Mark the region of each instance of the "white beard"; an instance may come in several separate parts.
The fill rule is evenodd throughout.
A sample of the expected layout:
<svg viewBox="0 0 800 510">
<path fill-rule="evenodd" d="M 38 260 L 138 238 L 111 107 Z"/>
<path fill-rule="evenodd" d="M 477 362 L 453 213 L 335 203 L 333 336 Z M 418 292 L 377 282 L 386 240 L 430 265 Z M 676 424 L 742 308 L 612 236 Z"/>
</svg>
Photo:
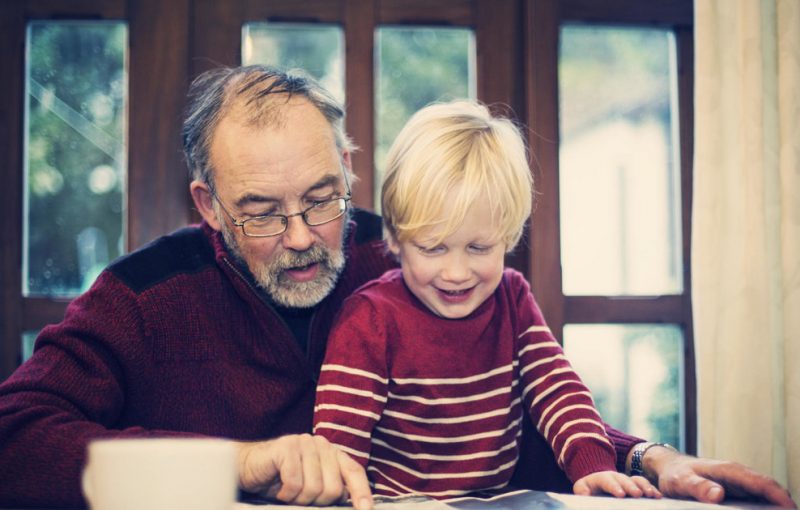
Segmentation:
<svg viewBox="0 0 800 510">
<path fill-rule="evenodd" d="M 223 237 L 227 247 L 238 262 L 249 269 L 259 287 L 264 290 L 275 303 L 283 307 L 296 308 L 306 308 L 315 306 L 331 293 L 345 265 L 345 256 L 342 248 L 343 239 L 338 249 L 333 249 L 317 244 L 302 252 L 284 251 L 274 256 L 271 260 L 249 263 L 235 237 L 225 221 L 220 221 Z M 297 282 L 285 273 L 287 269 L 306 266 L 313 263 L 319 263 L 317 276 L 312 280 L 304 282 Z"/>
</svg>

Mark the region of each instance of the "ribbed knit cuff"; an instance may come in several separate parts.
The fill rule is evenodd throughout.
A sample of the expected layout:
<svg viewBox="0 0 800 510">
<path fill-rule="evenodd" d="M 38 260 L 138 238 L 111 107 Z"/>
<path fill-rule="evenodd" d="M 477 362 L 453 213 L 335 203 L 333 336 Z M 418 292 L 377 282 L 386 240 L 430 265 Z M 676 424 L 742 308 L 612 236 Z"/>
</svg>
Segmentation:
<svg viewBox="0 0 800 510">
<path fill-rule="evenodd" d="M 633 446 L 647 440 L 626 434 L 606 424 L 606 432 L 614 444 L 616 452 L 616 470 L 622 473 L 626 473 L 626 462 L 628 454 Z"/>
<path fill-rule="evenodd" d="M 615 471 L 615 457 L 609 446 L 605 445 L 594 439 L 585 439 L 577 441 L 570 445 L 571 452 L 565 460 L 564 465 L 565 471 L 568 477 L 573 483 L 579 479 L 589 474 L 600 471 Z"/>
</svg>

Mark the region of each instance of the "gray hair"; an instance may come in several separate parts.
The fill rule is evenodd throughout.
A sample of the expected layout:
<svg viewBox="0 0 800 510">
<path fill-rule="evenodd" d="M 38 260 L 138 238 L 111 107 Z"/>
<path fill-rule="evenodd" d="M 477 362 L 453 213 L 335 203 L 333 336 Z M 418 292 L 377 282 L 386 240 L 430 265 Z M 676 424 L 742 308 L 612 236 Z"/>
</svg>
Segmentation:
<svg viewBox="0 0 800 510">
<path fill-rule="evenodd" d="M 286 104 L 295 94 L 304 97 L 318 109 L 330 124 L 333 131 L 339 155 L 356 148 L 344 130 L 344 107 L 328 91 L 306 73 L 300 69 L 285 70 L 259 65 L 230 68 L 224 67 L 204 72 L 193 81 L 188 92 L 188 103 L 182 130 L 183 149 L 191 178 L 213 185 L 213 177 L 210 162 L 210 143 L 213 132 L 221 118 L 230 112 L 233 107 L 241 101 L 248 107 L 247 121 L 255 126 L 279 122 L 280 113 L 274 95 L 284 95 L 285 99 L 281 104 Z M 346 175 L 349 181 L 352 176 Z"/>
</svg>

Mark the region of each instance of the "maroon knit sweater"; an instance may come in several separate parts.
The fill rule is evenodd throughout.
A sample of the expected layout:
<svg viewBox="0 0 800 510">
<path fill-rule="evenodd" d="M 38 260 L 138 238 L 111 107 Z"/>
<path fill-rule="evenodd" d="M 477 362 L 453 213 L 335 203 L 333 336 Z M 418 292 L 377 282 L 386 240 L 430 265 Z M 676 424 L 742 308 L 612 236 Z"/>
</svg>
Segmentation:
<svg viewBox="0 0 800 510">
<path fill-rule="evenodd" d="M 506 268 L 497 290 L 469 316 L 456 320 L 436 316 L 409 291 L 398 268 L 365 285 L 346 301 L 331 334 L 319 381 L 313 431 L 328 438 L 367 468 L 374 492 L 391 496 L 415 492 L 441 498 L 507 486 L 517 464 L 523 415 L 529 415 L 569 477 L 574 481 L 590 473 L 615 469 L 615 453 L 587 389 L 568 363 L 561 348 L 546 325 L 528 285 L 520 273 Z"/>
<path fill-rule="evenodd" d="M 286 325 L 226 251 L 220 235 L 207 225 L 179 230 L 111 264 L 89 291 L 69 304 L 63 323 L 45 328 L 37 340 L 35 354 L 0 387 L 0 505 L 28 505 L 53 506 L 82 504 L 78 483 L 86 445 L 91 438 L 187 435 L 205 435 L 250 440 L 310 431 L 316 379 L 331 321 L 342 302 L 354 289 L 392 266 L 380 241 L 379 217 L 356 211 L 347 247 L 347 265 L 334 291 L 315 309 L 305 354 Z"/>
<path fill-rule="evenodd" d="M 313 316 L 305 355 L 287 326 L 227 254 L 220 235 L 207 226 L 184 228 L 116 261 L 101 274 L 91 289 L 69 305 L 63 323 L 45 328 L 37 340 L 34 355 L 0 386 L 0 506 L 74 507 L 84 504 L 80 491 L 80 476 L 88 440 L 100 437 L 136 437 L 198 435 L 254 440 L 310 431 L 317 374 L 323 358 L 329 327 L 343 300 L 358 287 L 391 267 L 380 239 L 381 219 L 363 212 L 354 213 L 355 225 L 347 241 L 347 266 L 334 291 L 317 308 Z M 516 482 L 534 489 L 569 490 L 566 479 L 553 461 L 518 466 Z M 550 449 L 534 431 L 525 435 L 524 446 L 537 458 Z M 617 446 L 618 462 L 638 439 L 608 429 Z"/>
</svg>

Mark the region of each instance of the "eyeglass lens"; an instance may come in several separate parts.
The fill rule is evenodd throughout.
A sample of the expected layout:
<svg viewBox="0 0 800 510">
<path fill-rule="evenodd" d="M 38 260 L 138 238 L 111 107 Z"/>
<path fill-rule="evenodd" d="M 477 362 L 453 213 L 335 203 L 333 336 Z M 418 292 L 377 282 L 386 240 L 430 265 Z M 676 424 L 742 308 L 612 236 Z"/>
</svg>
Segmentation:
<svg viewBox="0 0 800 510">
<path fill-rule="evenodd" d="M 308 209 L 302 213 L 303 220 L 310 226 L 317 226 L 334 220 L 343 214 L 346 209 L 347 200 L 343 198 L 339 198 L 320 203 Z M 276 216 L 257 217 L 246 220 L 242 225 L 244 230 L 245 235 L 256 236 L 263 236 L 278 235 L 286 230 L 288 223 L 288 218 L 283 215 L 274 215 Z"/>
</svg>

